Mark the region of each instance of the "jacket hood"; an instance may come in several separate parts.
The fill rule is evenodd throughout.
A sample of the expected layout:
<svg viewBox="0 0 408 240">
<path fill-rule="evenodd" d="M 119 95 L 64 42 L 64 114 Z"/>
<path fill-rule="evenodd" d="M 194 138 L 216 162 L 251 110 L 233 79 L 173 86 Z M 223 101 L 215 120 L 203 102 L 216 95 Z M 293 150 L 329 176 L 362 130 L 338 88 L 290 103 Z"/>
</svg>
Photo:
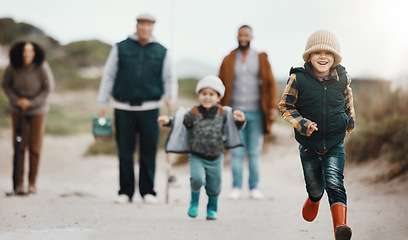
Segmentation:
<svg viewBox="0 0 408 240">
<path fill-rule="evenodd" d="M 136 32 L 127 36 L 129 37 L 127 38 L 134 40 L 134 41 L 138 41 L 138 38 Z M 151 36 L 149 40 L 149 43 L 155 42 L 158 43 L 157 39 L 153 36 Z"/>
</svg>

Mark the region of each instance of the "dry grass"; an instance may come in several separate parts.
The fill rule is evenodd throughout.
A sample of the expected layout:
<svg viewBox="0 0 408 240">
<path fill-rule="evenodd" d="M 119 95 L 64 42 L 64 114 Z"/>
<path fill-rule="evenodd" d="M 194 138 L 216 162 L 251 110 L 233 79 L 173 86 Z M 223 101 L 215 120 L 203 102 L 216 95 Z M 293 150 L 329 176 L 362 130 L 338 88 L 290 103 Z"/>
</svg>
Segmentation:
<svg viewBox="0 0 408 240">
<path fill-rule="evenodd" d="M 389 168 L 384 171 L 383 175 L 378 177 L 381 181 L 387 181 L 402 175 L 408 171 L 408 93 L 399 90 L 391 91 L 389 82 L 381 81 L 359 81 L 354 91 L 354 102 L 356 111 L 357 123 L 357 128 L 349 137 L 346 143 L 347 159 L 354 162 L 361 162 L 379 159 L 383 159 L 390 163 Z"/>
</svg>

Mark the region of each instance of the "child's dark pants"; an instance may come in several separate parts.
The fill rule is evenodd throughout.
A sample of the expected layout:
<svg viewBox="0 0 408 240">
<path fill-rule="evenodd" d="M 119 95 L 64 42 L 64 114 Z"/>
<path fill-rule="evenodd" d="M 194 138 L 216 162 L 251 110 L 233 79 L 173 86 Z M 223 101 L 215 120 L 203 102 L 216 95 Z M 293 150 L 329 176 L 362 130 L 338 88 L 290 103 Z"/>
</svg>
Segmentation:
<svg viewBox="0 0 408 240">
<path fill-rule="evenodd" d="M 305 183 L 306 181 L 306 187 L 309 197 L 312 202 L 317 202 L 322 198 L 325 188 L 328 195 L 330 206 L 332 206 L 337 203 L 341 203 L 347 206 L 347 198 L 343 180 L 344 178 L 343 174 L 345 162 L 345 152 L 343 144 L 342 142 L 323 154 L 307 149 L 301 145 L 299 146 L 300 156 L 303 168 Z"/>
</svg>

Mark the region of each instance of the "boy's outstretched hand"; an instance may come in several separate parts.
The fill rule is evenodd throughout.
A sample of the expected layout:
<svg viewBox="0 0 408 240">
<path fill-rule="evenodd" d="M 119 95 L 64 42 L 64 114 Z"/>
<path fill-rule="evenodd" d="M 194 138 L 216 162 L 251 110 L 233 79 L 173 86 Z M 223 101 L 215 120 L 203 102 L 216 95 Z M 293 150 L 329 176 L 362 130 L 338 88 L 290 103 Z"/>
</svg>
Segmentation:
<svg viewBox="0 0 408 240">
<path fill-rule="evenodd" d="M 165 125 L 169 123 L 170 121 L 169 117 L 164 115 L 163 116 L 159 116 L 157 120 L 157 121 L 163 125 Z"/>
<path fill-rule="evenodd" d="M 245 120 L 245 116 L 243 112 L 239 110 L 234 110 L 233 112 L 233 116 L 236 121 L 240 122 L 244 122 Z"/>
<path fill-rule="evenodd" d="M 316 123 L 312 123 L 308 129 L 307 132 L 307 136 L 311 136 L 311 135 L 314 131 L 318 131 L 317 125 Z"/>
</svg>

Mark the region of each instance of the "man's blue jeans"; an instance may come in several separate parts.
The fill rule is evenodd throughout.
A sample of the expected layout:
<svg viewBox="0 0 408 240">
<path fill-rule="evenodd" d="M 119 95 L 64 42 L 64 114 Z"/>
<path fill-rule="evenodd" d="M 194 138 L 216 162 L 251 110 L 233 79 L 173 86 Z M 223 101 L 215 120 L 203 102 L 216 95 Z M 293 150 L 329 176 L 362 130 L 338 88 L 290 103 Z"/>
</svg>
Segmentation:
<svg viewBox="0 0 408 240">
<path fill-rule="evenodd" d="M 320 155 L 314 151 L 307 149 L 301 145 L 299 146 L 300 156 L 303 168 L 305 183 L 306 181 L 306 187 L 309 197 L 312 202 L 317 202 L 322 198 L 325 188 L 328 195 L 330 206 L 339 203 L 347 204 L 347 198 L 343 180 L 344 178 L 343 174 L 345 163 L 345 152 L 343 144 L 342 142 L 323 155 Z"/>
<path fill-rule="evenodd" d="M 260 161 L 260 157 L 263 141 L 263 126 L 262 113 L 259 109 L 259 111 L 246 111 L 244 112 L 246 120 L 246 126 L 240 131 L 240 135 L 243 142 L 244 147 L 237 147 L 231 151 L 232 158 L 231 159 L 231 164 L 233 179 L 233 188 L 242 188 L 243 168 L 244 157 L 246 153 L 248 157 L 249 173 L 249 188 L 254 189 L 258 188 L 259 176 Z"/>
<path fill-rule="evenodd" d="M 211 198 L 217 198 L 220 193 L 221 189 L 222 172 L 223 162 L 223 154 L 222 154 L 214 160 L 207 160 L 200 157 L 194 154 L 190 154 L 189 158 L 190 172 L 190 176 L 191 192 L 199 192 L 202 186 L 205 186 L 206 191 L 207 195 Z"/>
</svg>

